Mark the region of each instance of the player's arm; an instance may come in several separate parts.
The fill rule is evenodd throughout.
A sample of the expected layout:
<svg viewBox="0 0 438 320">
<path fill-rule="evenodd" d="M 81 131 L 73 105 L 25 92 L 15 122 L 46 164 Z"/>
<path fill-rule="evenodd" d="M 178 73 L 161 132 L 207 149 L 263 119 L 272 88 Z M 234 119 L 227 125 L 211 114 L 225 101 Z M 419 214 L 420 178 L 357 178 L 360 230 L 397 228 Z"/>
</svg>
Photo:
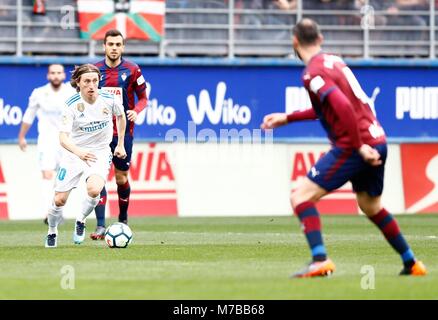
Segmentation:
<svg viewBox="0 0 438 320">
<path fill-rule="evenodd" d="M 97 159 L 95 155 L 91 152 L 83 149 L 75 145 L 71 139 L 69 134 L 70 133 L 61 131 L 59 134 L 59 138 L 61 146 L 67 150 L 78 156 L 80 159 L 84 161 L 89 165 L 89 162 L 95 162 Z"/>
<path fill-rule="evenodd" d="M 352 148 L 359 149 L 363 143 L 361 138 L 357 120 L 353 107 L 348 99 L 341 90 L 337 87 L 333 87 L 328 94 L 326 98 L 328 103 L 332 108 L 332 109 L 337 116 L 337 120 L 341 125 L 347 131 L 352 143 Z"/>
<path fill-rule="evenodd" d="M 18 140 L 19 146 L 22 151 L 26 151 L 27 146 L 27 142 L 25 137 L 31 126 L 32 125 L 23 121 L 21 124 L 21 125 L 18 136 Z"/>
<path fill-rule="evenodd" d="M 261 126 L 262 129 L 273 129 L 287 124 L 293 122 L 307 120 L 314 120 L 318 118 L 313 108 L 310 108 L 302 111 L 296 111 L 289 114 L 285 113 L 275 113 L 269 114 L 264 117 L 263 122 Z"/>
<path fill-rule="evenodd" d="M 145 80 L 142 74 L 140 69 L 137 69 L 137 70 L 134 76 L 136 80 L 133 87 L 137 96 L 138 100 L 133 110 L 128 110 L 127 113 L 127 117 L 129 121 L 131 121 L 135 122 L 139 113 L 146 108 L 147 104 L 146 85 Z"/>
<path fill-rule="evenodd" d="M 27 146 L 27 142 L 25 138 L 27 133 L 29 130 L 34 120 L 39 107 L 39 105 L 37 96 L 37 92 L 38 91 L 34 90 L 29 98 L 28 106 L 22 119 L 22 121 L 18 136 L 18 140 L 20 149 L 25 152 Z"/>
<path fill-rule="evenodd" d="M 118 135 L 118 143 L 114 151 L 114 156 L 119 157 L 117 158 L 125 159 L 127 155 L 124 146 L 125 134 L 127 123 L 127 122 L 124 111 L 123 110 L 123 106 L 116 103 L 114 103 L 113 110 L 113 114 L 115 115 L 116 119 L 116 123 Z"/>
</svg>

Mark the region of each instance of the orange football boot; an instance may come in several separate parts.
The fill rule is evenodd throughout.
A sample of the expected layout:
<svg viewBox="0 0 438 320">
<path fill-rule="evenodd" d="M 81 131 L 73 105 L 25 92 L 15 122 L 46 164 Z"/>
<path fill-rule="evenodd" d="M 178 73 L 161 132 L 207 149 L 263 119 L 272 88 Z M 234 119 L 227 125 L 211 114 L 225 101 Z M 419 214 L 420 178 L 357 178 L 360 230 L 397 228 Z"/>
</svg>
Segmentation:
<svg viewBox="0 0 438 320">
<path fill-rule="evenodd" d="M 335 264 L 329 259 L 327 259 L 323 261 L 318 261 L 312 262 L 301 271 L 292 275 L 291 278 L 300 278 L 315 277 L 330 276 L 335 270 Z"/>
<path fill-rule="evenodd" d="M 405 267 L 400 273 L 400 275 L 406 275 L 419 276 L 423 276 L 427 274 L 427 270 L 424 264 L 420 261 L 415 261 L 414 265 L 412 267 L 408 268 Z"/>
</svg>

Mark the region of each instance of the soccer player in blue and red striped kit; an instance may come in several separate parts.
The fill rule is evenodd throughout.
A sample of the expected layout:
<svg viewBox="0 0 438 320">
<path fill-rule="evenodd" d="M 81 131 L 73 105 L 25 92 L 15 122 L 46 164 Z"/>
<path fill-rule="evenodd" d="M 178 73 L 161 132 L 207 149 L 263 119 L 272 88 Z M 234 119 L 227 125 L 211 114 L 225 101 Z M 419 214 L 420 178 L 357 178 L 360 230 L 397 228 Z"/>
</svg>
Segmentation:
<svg viewBox="0 0 438 320">
<path fill-rule="evenodd" d="M 105 52 L 105 59 L 95 64 L 99 69 L 102 75 L 100 80 L 99 87 L 116 95 L 116 97 L 122 101 L 128 122 L 125 134 L 125 148 L 128 156 L 124 159 L 114 157 L 112 158 L 115 170 L 115 176 L 119 201 L 119 211 L 118 222 L 128 223 L 128 210 L 130 193 L 131 191 L 128 176 L 132 152 L 133 136 L 134 127 L 137 116 L 147 106 L 146 83 L 141 71 L 138 65 L 134 63 L 122 58 L 125 46 L 125 40 L 121 32 L 115 29 L 106 32 L 103 45 Z M 89 236 L 94 240 L 103 239 L 105 230 L 105 208 L 107 196 L 105 187 L 100 196 L 100 201 L 95 209 L 97 221 L 97 227 L 95 232 Z M 110 144 L 112 151 L 117 145 L 118 138 L 116 126 L 114 126 L 114 134 L 112 143 Z M 134 94 L 136 94 L 138 99 L 136 104 Z"/>
<path fill-rule="evenodd" d="M 315 165 L 291 194 L 291 204 L 302 225 L 312 256 L 312 262 L 301 271 L 292 275 L 299 278 L 329 275 L 335 271 L 335 265 L 328 257 L 322 238 L 320 216 L 315 206 L 317 201 L 330 192 L 351 181 L 360 208 L 382 233 L 391 246 L 401 257 L 403 264 L 401 275 L 426 275 L 426 269 L 423 263 L 417 260 L 401 232 L 395 218 L 381 205 L 381 196 L 383 189 L 384 169 L 387 152 L 386 136 L 369 103 L 369 99 L 351 71 L 341 58 L 321 51 L 321 46 L 323 39 L 318 26 L 313 20 L 305 18 L 293 28 L 293 46 L 297 55 L 306 65 L 302 78 L 304 85 L 308 92 L 312 103 L 312 108 L 287 114 L 283 113 L 275 113 L 266 115 L 261 126 L 264 129 L 272 129 L 296 121 L 319 119 L 330 139 L 332 147 Z"/>
</svg>

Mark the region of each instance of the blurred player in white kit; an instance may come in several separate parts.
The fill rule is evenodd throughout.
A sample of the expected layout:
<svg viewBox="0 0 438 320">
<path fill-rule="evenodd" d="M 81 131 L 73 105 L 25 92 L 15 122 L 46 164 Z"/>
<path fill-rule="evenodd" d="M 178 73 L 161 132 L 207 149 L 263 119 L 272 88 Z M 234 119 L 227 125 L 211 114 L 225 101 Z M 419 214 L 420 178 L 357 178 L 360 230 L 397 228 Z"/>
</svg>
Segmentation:
<svg viewBox="0 0 438 320">
<path fill-rule="evenodd" d="M 39 166 L 42 173 L 42 182 L 41 186 L 42 200 L 42 209 L 41 216 L 46 218 L 44 220 L 47 224 L 47 215 L 53 199 L 54 176 L 59 165 L 61 147 L 59 141 L 59 129 L 62 109 L 66 100 L 76 92 L 69 83 L 64 83 L 66 76 L 63 65 L 59 64 L 52 64 L 48 66 L 47 80 L 50 81 L 45 85 L 34 89 L 29 99 L 28 106 L 24 115 L 18 137 L 19 146 L 22 151 L 26 151 L 27 145 L 26 136 L 36 116 L 38 119 L 38 136 L 37 147 L 39 158 Z"/>
</svg>

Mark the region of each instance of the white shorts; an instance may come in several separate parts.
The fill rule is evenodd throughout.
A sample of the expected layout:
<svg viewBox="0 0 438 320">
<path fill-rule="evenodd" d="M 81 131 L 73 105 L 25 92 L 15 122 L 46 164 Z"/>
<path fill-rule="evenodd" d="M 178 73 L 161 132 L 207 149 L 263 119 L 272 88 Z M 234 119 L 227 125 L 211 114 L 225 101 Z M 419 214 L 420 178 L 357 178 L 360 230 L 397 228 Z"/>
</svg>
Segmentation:
<svg viewBox="0 0 438 320">
<path fill-rule="evenodd" d="M 98 175 L 106 182 L 109 172 L 112 160 L 112 154 L 109 146 L 107 149 L 90 151 L 97 157 L 97 160 L 89 165 L 78 157 L 67 150 L 63 150 L 62 157 L 55 183 L 55 192 L 66 192 L 76 188 L 82 176 L 85 175 L 85 180 L 92 175 Z"/>
<path fill-rule="evenodd" d="M 59 143 L 50 143 L 52 144 L 44 143 L 45 144 L 38 143 L 37 149 L 38 149 L 39 162 L 39 166 L 41 171 L 55 171 L 59 168 L 59 164 L 61 159 L 62 152 L 61 147 Z"/>
</svg>

